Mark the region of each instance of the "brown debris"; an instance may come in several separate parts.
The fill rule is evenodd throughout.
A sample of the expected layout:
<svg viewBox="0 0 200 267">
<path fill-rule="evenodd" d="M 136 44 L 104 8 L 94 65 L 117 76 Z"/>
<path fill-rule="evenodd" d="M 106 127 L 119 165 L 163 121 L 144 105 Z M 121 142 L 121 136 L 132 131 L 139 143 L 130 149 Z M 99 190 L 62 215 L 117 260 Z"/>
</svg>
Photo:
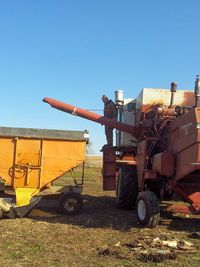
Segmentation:
<svg viewBox="0 0 200 267">
<path fill-rule="evenodd" d="M 159 249 L 151 248 L 153 249 L 144 250 L 146 251 L 141 251 L 139 255 L 138 255 L 141 260 L 148 262 L 161 262 L 168 259 L 175 260 L 177 256 L 177 253 L 173 251 L 166 249 Z"/>
<path fill-rule="evenodd" d="M 194 251 L 194 245 L 190 242 L 183 240 L 178 240 L 174 239 L 172 240 L 168 240 L 165 238 L 160 239 L 159 237 L 155 238 L 146 237 L 142 238 L 139 238 L 127 244 L 123 245 L 129 248 L 130 248 L 133 253 L 137 255 L 140 260 L 144 261 L 157 262 L 161 262 L 168 259 L 174 260 L 180 252 L 186 251 L 190 252 Z"/>
<path fill-rule="evenodd" d="M 124 256 L 121 250 L 118 250 L 114 248 L 106 246 L 101 246 L 103 247 L 97 248 L 98 254 L 98 255 L 105 256 L 113 256 L 119 259 L 124 259 L 128 258 Z"/>
</svg>

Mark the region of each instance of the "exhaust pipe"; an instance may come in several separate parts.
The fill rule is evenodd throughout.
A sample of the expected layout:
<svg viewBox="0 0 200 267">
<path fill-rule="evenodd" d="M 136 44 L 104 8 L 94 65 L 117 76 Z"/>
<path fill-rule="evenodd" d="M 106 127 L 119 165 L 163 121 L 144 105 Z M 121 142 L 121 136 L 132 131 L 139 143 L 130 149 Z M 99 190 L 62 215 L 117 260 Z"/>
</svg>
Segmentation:
<svg viewBox="0 0 200 267">
<path fill-rule="evenodd" d="M 195 100 L 195 107 L 198 107 L 198 102 L 200 94 L 200 86 L 199 75 L 196 75 L 195 88 L 194 92 Z"/>
<path fill-rule="evenodd" d="M 174 95 L 177 89 L 177 83 L 176 82 L 172 82 L 171 85 L 171 90 L 170 88 L 171 96 L 170 104 L 169 108 L 172 108 L 174 103 Z"/>
</svg>

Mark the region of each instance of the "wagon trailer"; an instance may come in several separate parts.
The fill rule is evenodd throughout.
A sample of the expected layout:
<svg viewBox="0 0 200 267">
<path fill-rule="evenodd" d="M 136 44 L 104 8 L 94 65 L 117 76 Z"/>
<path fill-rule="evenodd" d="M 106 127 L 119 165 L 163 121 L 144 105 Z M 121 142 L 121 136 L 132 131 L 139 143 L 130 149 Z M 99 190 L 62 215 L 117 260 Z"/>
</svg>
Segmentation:
<svg viewBox="0 0 200 267">
<path fill-rule="evenodd" d="M 170 90 L 166 89 L 144 88 L 136 98 L 126 99 L 123 98 L 123 91 L 120 90 L 115 92 L 115 98 L 118 109 L 118 121 L 113 120 L 92 112 L 46 97 L 43 101 L 49 104 L 54 108 L 116 129 L 116 146 L 110 146 L 106 145 L 102 147 L 103 155 L 103 164 L 102 168 L 103 180 L 103 190 L 116 190 L 116 204 L 118 208 L 125 209 L 129 209 L 136 206 L 138 220 L 141 225 L 149 227 L 155 227 L 159 222 L 160 214 L 159 201 L 176 199 L 178 198 L 186 203 L 179 205 L 171 205 L 168 209 L 174 212 L 194 213 L 196 214 L 200 212 L 200 109 L 199 105 L 200 89 L 200 83 L 198 75 L 195 82 L 194 90 L 177 90 L 177 84 L 172 81 Z"/>
<path fill-rule="evenodd" d="M 81 193 L 83 188 L 84 174 L 84 165 L 86 158 L 86 146 L 89 136 L 87 131 L 72 131 L 56 130 L 40 129 L 20 128 L 0 127 L 0 213 L 1 217 L 13 218 L 18 217 L 22 217 L 28 214 L 35 205 L 44 197 L 55 195 L 59 198 L 59 211 L 65 214 L 76 214 L 81 211 L 82 203 Z M 68 172 L 71 172 L 74 182 L 72 185 L 62 186 L 52 186 L 53 182 Z M 77 180 L 74 174 L 74 168 L 80 165 L 82 172 L 81 176 Z"/>
</svg>

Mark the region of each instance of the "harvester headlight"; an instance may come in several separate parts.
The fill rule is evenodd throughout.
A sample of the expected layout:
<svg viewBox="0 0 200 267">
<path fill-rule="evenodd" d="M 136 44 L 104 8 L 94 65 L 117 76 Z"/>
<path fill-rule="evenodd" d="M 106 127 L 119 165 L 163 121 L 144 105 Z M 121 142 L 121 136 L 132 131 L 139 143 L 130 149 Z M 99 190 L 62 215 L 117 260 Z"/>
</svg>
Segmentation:
<svg viewBox="0 0 200 267">
<path fill-rule="evenodd" d="M 197 123 L 197 129 L 200 129 L 200 123 Z"/>
</svg>

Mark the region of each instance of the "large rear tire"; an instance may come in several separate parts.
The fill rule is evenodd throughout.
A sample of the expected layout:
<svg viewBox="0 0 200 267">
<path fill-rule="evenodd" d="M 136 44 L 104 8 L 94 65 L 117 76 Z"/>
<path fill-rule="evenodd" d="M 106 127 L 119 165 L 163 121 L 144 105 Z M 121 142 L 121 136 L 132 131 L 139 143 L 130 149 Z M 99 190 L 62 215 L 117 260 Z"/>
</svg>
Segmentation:
<svg viewBox="0 0 200 267">
<path fill-rule="evenodd" d="M 124 165 L 120 168 L 117 183 L 117 188 L 116 193 L 117 197 L 116 202 L 117 208 L 122 209 L 133 209 L 135 205 L 137 199 L 138 193 L 138 185 L 137 180 L 136 167 L 134 166 L 128 165 Z"/>
<path fill-rule="evenodd" d="M 137 199 L 137 205 L 136 203 L 137 209 L 137 215 L 139 223 L 143 226 L 145 226 L 151 228 L 155 227 L 158 225 L 160 217 L 160 213 L 159 202 L 154 192 L 150 191 L 147 190 L 147 191 L 140 192 Z"/>
</svg>

